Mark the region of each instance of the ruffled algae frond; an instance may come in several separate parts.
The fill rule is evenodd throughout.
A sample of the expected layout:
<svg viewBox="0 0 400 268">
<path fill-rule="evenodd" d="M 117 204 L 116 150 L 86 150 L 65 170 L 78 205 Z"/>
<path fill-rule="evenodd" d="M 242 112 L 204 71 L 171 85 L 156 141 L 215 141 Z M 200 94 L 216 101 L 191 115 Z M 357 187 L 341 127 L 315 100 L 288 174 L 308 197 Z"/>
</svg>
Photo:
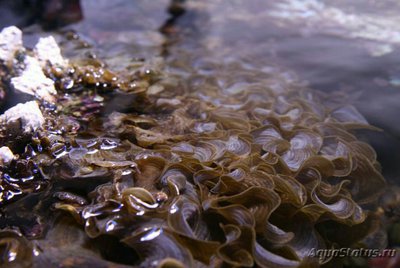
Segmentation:
<svg viewBox="0 0 400 268">
<path fill-rule="evenodd" d="M 325 263 L 321 260 L 309 257 L 310 250 L 354 246 L 370 234 L 380 229 L 373 205 L 385 185 L 374 150 L 355 135 L 357 130 L 372 128 L 354 108 L 332 100 L 332 96 L 318 93 L 290 81 L 275 71 L 250 70 L 237 66 L 225 91 L 215 90 L 216 84 L 207 75 L 189 74 L 183 79 L 171 78 L 167 70 L 140 67 L 132 73 L 114 72 L 99 60 L 91 65 L 70 62 L 62 66 L 45 61 L 42 72 L 53 81 L 56 92 L 53 103 L 36 95 L 45 121 L 39 128 L 27 133 L 10 133 L 7 127 L 2 130 L 1 145 L 10 147 L 17 156 L 1 168 L 1 226 L 0 239 L 2 264 L 43 267 L 59 264 L 67 266 L 120 267 L 135 265 L 142 267 L 317 267 Z M 212 62 L 216 78 L 230 68 L 229 64 Z M 11 134 L 20 142 L 8 139 Z M 236 83 L 235 79 L 248 82 Z"/>
</svg>

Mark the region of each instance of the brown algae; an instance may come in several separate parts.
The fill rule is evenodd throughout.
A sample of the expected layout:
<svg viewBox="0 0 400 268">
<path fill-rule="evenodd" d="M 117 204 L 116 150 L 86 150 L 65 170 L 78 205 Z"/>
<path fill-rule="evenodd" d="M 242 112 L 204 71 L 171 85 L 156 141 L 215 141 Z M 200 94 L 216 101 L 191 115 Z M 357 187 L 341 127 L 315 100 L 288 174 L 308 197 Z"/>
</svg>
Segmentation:
<svg viewBox="0 0 400 268">
<path fill-rule="evenodd" d="M 41 100 L 41 109 L 46 119 L 44 126 L 22 140 L 20 144 L 7 143 L 18 156 L 10 164 L 1 167 L 0 196 L 1 210 L 0 227 L 0 263 L 6 265 L 42 267 L 61 264 L 67 266 L 124 267 L 131 264 L 141 267 L 317 267 L 323 263 L 307 256 L 312 248 L 325 249 L 335 247 L 354 246 L 379 228 L 375 213 L 363 205 L 374 203 L 385 185 L 374 150 L 355 136 L 357 129 L 371 128 L 355 109 L 332 101 L 331 97 L 288 82 L 277 73 L 240 69 L 223 92 L 215 89 L 217 83 L 204 74 L 188 74 L 183 82 L 160 69 L 142 68 L 132 73 L 112 72 L 98 59 L 90 64 L 71 63 L 66 69 L 48 65 L 44 69 L 45 75 L 53 80 L 57 92 L 55 105 Z M 231 66 L 212 61 L 211 67 L 217 77 Z M 203 87 L 200 94 L 196 94 L 196 87 Z M 250 82 L 237 84 L 235 79 Z M 185 81 L 190 81 L 189 89 L 185 88 Z M 1 146 L 8 142 L 4 136 Z M 184 93 L 179 95 L 179 86 Z"/>
</svg>

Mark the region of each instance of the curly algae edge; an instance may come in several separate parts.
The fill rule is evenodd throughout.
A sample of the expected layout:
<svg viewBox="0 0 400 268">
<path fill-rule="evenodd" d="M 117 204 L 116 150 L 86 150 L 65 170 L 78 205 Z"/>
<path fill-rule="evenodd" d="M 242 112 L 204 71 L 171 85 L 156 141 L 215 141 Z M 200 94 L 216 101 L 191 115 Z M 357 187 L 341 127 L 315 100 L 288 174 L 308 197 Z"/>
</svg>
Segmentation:
<svg viewBox="0 0 400 268">
<path fill-rule="evenodd" d="M 40 219 L 48 227 L 47 235 L 28 242 L 22 231 L 6 229 L 0 233 L 3 262 L 37 266 L 58 263 L 72 266 L 91 265 L 98 267 L 124 267 L 129 264 L 144 267 L 318 267 L 321 263 L 307 256 L 311 249 L 324 249 L 336 246 L 351 246 L 374 230 L 374 217 L 361 205 L 373 202 L 385 185 L 374 149 L 354 136 L 354 130 L 370 127 L 358 112 L 350 106 L 327 106 L 323 102 L 330 97 L 288 86 L 281 93 L 268 88 L 268 82 L 258 82 L 257 86 L 251 86 L 229 96 L 214 92 L 210 93 L 219 101 L 208 101 L 191 94 L 179 98 L 179 105 L 172 101 L 156 102 L 165 97 L 163 92 L 145 97 L 145 91 L 132 92 L 115 89 L 116 94 L 140 94 L 140 98 L 133 98 L 131 105 L 135 110 L 123 113 L 114 112 L 99 119 L 79 121 L 85 108 L 89 87 L 63 102 L 68 108 L 55 113 L 47 112 L 47 127 L 33 135 L 30 145 L 31 157 L 23 163 L 40 169 L 41 180 L 46 180 L 47 190 L 42 192 L 40 205 L 50 217 Z M 139 76 L 137 81 L 147 81 L 147 86 L 158 80 Z M 77 73 L 96 69 L 84 67 L 67 79 L 76 79 Z M 52 78 L 56 81 L 66 81 L 65 73 Z M 23 167 L 15 161 L 10 167 L 15 169 Z M 102 93 L 106 103 L 111 90 Z M 66 89 L 60 86 L 57 90 L 61 96 Z M 118 79 L 109 78 L 110 86 Z M 87 125 L 79 131 L 79 124 Z M 15 180 L 12 185 L 23 183 Z"/>
</svg>

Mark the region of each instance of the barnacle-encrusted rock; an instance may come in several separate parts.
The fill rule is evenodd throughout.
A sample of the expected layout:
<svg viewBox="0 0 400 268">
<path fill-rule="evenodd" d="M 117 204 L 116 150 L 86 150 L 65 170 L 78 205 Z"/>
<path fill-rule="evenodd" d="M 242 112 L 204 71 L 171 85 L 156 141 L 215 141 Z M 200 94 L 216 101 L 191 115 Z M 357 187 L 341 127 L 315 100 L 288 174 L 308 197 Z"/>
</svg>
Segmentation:
<svg viewBox="0 0 400 268">
<path fill-rule="evenodd" d="M 11 78 L 11 83 L 15 90 L 19 91 L 19 92 L 28 94 L 50 102 L 54 102 L 54 96 L 56 93 L 53 80 L 47 78 L 43 72 L 38 60 L 30 56 L 26 56 L 24 60 L 25 68 L 20 76 Z"/>
<path fill-rule="evenodd" d="M 0 34 L 0 60 L 5 63 L 7 71 L 8 72 L 17 76 L 11 78 L 10 82 L 13 88 L 18 92 L 34 96 L 39 99 L 49 102 L 55 102 L 55 97 L 53 96 L 57 93 L 54 85 L 54 81 L 46 76 L 42 69 L 46 68 L 48 63 L 52 67 L 59 67 L 66 68 L 68 65 L 68 61 L 63 58 L 61 54 L 60 49 L 52 36 L 40 38 L 34 49 L 33 53 L 24 49 L 22 41 L 22 32 L 16 26 L 12 26 L 4 29 Z M 17 51 L 23 51 L 18 60 L 19 61 L 23 57 L 23 61 L 14 66 L 12 64 L 13 62 L 17 63 L 17 60 L 14 60 Z"/>
<path fill-rule="evenodd" d="M 39 61 L 43 68 L 44 67 L 45 67 L 47 62 L 48 62 L 53 66 L 65 67 L 68 65 L 68 61 L 66 60 L 62 57 L 60 49 L 55 40 L 53 36 L 47 36 L 49 37 L 40 38 L 37 44 L 35 45 L 34 50 L 35 56 Z"/>
<path fill-rule="evenodd" d="M 11 64 L 10 63 L 13 59 L 16 52 L 23 49 L 22 42 L 22 34 L 21 30 L 14 26 L 10 26 L 10 27 L 5 28 L 1 31 L 0 36 L 0 60 L 1 60 L 7 64 Z"/>
<path fill-rule="evenodd" d="M 19 104 L 5 111 L 4 114 L 0 115 L 0 124 L 7 129 L 11 128 L 19 130 L 20 128 L 21 134 L 25 134 L 30 133 L 37 130 L 37 129 L 41 128 L 45 120 L 41 111 L 36 101 L 31 101 L 23 104 Z"/>
</svg>

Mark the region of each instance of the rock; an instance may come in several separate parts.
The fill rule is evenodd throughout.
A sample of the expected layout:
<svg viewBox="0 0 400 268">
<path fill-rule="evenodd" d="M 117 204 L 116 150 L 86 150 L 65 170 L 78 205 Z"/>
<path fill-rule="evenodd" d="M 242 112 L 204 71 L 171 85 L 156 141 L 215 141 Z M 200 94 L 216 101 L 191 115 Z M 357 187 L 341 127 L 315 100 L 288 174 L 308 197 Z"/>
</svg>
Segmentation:
<svg viewBox="0 0 400 268">
<path fill-rule="evenodd" d="M 39 61 L 42 67 L 43 67 L 49 62 L 52 66 L 56 66 L 65 67 L 68 65 L 68 61 L 66 60 L 62 57 L 60 49 L 55 40 L 52 36 L 49 36 L 44 38 L 40 38 L 34 49 L 35 56 Z"/>
<path fill-rule="evenodd" d="M 181 105 L 181 101 L 179 99 L 175 99 L 159 98 L 158 100 L 157 98 L 156 105 L 159 106 L 169 106 L 176 107 L 180 105 Z"/>
<path fill-rule="evenodd" d="M 0 165 L 8 165 L 15 157 L 12 151 L 6 146 L 4 146 L 0 148 Z"/>
<path fill-rule="evenodd" d="M 41 111 L 36 101 L 30 101 L 23 104 L 20 103 L 4 112 L 4 114 L 0 115 L 0 124 L 5 125 L 6 129 L 11 128 L 15 128 L 17 125 L 22 132 L 21 134 L 28 134 L 42 127 L 45 121 Z"/>
<path fill-rule="evenodd" d="M 49 102 L 54 102 L 54 95 L 57 93 L 54 86 L 54 82 L 50 79 L 45 76 L 38 60 L 30 56 L 26 56 L 24 62 L 26 66 L 21 75 L 21 76 L 11 78 L 11 83 L 15 90 L 27 94 L 36 96 L 41 99 L 45 100 Z"/>
<path fill-rule="evenodd" d="M 10 26 L 10 27 L 5 28 L 1 31 L 0 36 L 0 60 L 1 60 L 6 63 L 10 63 L 13 59 L 16 52 L 24 49 L 23 47 L 22 38 L 22 34 L 21 30 L 14 26 Z"/>
<path fill-rule="evenodd" d="M 41 8 L 37 17 L 40 17 L 40 22 L 43 28 L 47 30 L 56 28 L 80 21 L 83 17 L 83 14 L 80 2 L 80 0 L 47 0 L 42 2 Z"/>
</svg>

